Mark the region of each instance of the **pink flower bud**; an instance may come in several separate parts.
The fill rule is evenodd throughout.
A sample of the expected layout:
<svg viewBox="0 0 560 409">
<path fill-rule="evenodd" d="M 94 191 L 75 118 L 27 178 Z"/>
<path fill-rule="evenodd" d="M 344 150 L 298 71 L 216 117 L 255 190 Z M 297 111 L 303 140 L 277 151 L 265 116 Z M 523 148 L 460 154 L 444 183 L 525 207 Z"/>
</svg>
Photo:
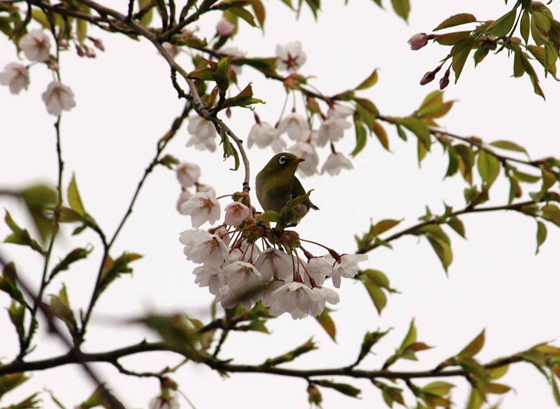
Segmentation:
<svg viewBox="0 0 560 409">
<path fill-rule="evenodd" d="M 408 40 L 408 42 L 412 50 L 418 50 L 422 48 L 427 45 L 429 37 L 426 33 L 418 33 L 414 35 Z"/>
<path fill-rule="evenodd" d="M 92 42 L 96 48 L 100 49 L 99 50 L 104 52 L 105 50 L 104 44 L 101 39 L 94 38 L 92 37 L 88 37 L 91 42 L 92 40 Z"/>
<path fill-rule="evenodd" d="M 225 224 L 232 226 L 238 226 L 245 221 L 250 214 L 250 209 L 246 206 L 239 202 L 232 202 L 226 206 L 225 211 Z"/>
<path fill-rule="evenodd" d="M 223 18 L 217 23 L 216 29 L 219 36 L 228 36 L 232 34 L 233 33 L 235 29 L 235 25 L 231 23 L 227 20 Z"/>
<path fill-rule="evenodd" d="M 67 49 L 68 47 L 68 43 L 67 39 L 64 39 L 64 38 L 59 41 L 59 47 L 62 49 Z"/>
<path fill-rule="evenodd" d="M 58 71 L 59 67 L 58 63 L 56 61 L 52 60 L 48 62 L 48 68 L 55 72 Z"/>
<path fill-rule="evenodd" d="M 93 49 L 89 47 L 84 45 L 85 53 L 86 57 L 91 58 L 96 58 L 96 54 L 94 50 L 95 49 Z"/>
<path fill-rule="evenodd" d="M 76 51 L 79 57 L 83 57 L 85 56 L 85 52 L 83 48 L 81 47 L 83 46 L 77 45 L 76 46 Z"/>
</svg>

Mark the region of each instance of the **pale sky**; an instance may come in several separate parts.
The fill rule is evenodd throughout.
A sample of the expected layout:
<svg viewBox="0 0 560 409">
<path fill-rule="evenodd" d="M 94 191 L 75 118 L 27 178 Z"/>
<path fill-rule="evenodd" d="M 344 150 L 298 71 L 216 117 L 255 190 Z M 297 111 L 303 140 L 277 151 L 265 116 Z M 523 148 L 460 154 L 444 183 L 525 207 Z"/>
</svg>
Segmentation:
<svg viewBox="0 0 560 409">
<path fill-rule="evenodd" d="M 339 333 L 335 345 L 312 318 L 294 321 L 287 314 L 268 323 L 273 335 L 232 333 L 220 357 L 234 358 L 236 363 L 257 363 L 290 350 L 313 336 L 321 348 L 285 367 L 316 368 L 348 365 L 355 360 L 365 331 L 394 328 L 362 363 L 363 369 L 377 369 L 400 344 L 414 316 L 419 340 L 437 348 L 418 353 L 419 362 L 401 361 L 393 369 L 427 370 L 458 352 L 486 327 L 486 346 L 478 357 L 484 362 L 559 338 L 556 309 L 560 278 L 556 270 L 560 233 L 550 224 L 548 240 L 535 257 L 536 222 L 530 218 L 513 212 L 464 216 L 468 242 L 450 232 L 455 256 L 447 277 L 427 241 L 407 236 L 394 243 L 394 250 L 377 249 L 363 267 L 383 270 L 399 293 L 391 296 L 380 318 L 361 284 L 346 280 L 339 291 L 341 301 L 333 315 Z M 105 42 L 106 51 L 93 60 L 79 58 L 72 52 L 63 53 L 61 68 L 63 82 L 73 88 L 78 106 L 62 118 L 62 141 L 65 164 L 64 186 L 75 172 L 86 209 L 109 234 L 114 231 L 144 170 L 155 151 L 155 144 L 183 108 L 170 83 L 168 66 L 148 42 L 91 31 Z M 421 87 L 418 80 L 450 50 L 433 44 L 413 53 L 406 42 L 415 32 L 429 32 L 452 13 L 471 12 L 480 20 L 496 19 L 510 9 L 499 1 L 413 1 L 409 25 L 371 2 L 324 1 L 325 5 L 317 23 L 305 9 L 299 21 L 279 1 L 269 2 L 266 36 L 244 24 L 232 44 L 248 51 L 249 56 L 273 57 L 276 45 L 300 39 L 308 58 L 301 74 L 315 76 L 310 82 L 328 96 L 356 86 L 376 67 L 380 68 L 380 83 L 364 93 L 385 115 L 404 116 L 413 112 L 438 82 Z M 184 259 L 178 233 L 191 227 L 189 219 L 176 213 L 175 204 L 179 190 L 174 173 L 161 167 L 149 179 L 133 214 L 115 246 L 113 256 L 125 250 L 146 255 L 134 264 L 134 277 L 123 277 L 112 285 L 97 305 L 85 346 L 86 351 L 104 351 L 156 338 L 139 327 L 109 324 L 149 312 L 168 313 L 182 311 L 206 320 L 212 296 L 194 284 L 193 266 Z M 464 207 L 463 189 L 468 185 L 458 177 L 443 181 L 448 159 L 436 145 L 418 170 L 415 141 L 402 142 L 391 128 L 389 135 L 392 153 L 386 152 L 374 138 L 354 161 L 355 170 L 335 177 L 321 175 L 301 180 L 322 211 L 310 213 L 298 228 L 302 237 L 320 241 L 345 254 L 357 250 L 353 236 L 368 230 L 370 219 L 405 218 L 401 227 L 412 226 L 428 204 L 434 213 L 443 213 L 443 201 L 457 209 Z M 533 94 L 529 78 L 511 78 L 513 60 L 504 53 L 488 57 L 476 70 L 470 57 L 458 85 L 450 84 L 444 98 L 458 100 L 450 114 L 439 122 L 446 130 L 465 136 L 477 135 L 487 141 L 508 139 L 526 147 L 533 159 L 560 154 L 557 119 L 560 96 L 555 80 L 541 80 L 547 101 Z M 13 97 L 5 86 L 0 88 L 0 187 L 18 187 L 38 181 L 54 184 L 56 179 L 54 116 L 48 115 L 40 96 L 51 79 L 44 66 L 33 66 L 29 91 Z M 205 367 L 189 364 L 172 377 L 197 408 L 307 408 L 306 381 L 266 375 L 233 374 L 227 380 Z M 4 405 L 14 403 L 43 388 L 49 388 L 69 409 L 87 398 L 94 388 L 76 365 L 33 374 L 32 380 L 6 396 Z M 223 162 L 219 152 L 212 154 L 184 148 L 189 136 L 184 126 L 167 150 L 171 155 L 202 166 L 201 181 L 214 187 L 219 196 L 241 189 L 243 172 L 229 172 L 232 162 Z M 556 407 L 546 379 L 528 364 L 517 364 L 501 381 L 517 389 L 503 396 L 503 406 L 509 409 Z M 101 254 L 97 251 L 57 279 L 46 293 L 56 294 L 65 282 L 73 309 L 87 305 Z M 157 380 L 123 376 L 107 364 L 96 365 L 126 407 L 144 408 L 159 389 Z M 256 109 L 262 120 L 276 123 L 285 97 L 280 83 L 265 80 L 247 66 L 239 80 L 241 87 L 252 81 L 255 96 L 267 102 Z M 363 388 L 360 401 L 323 388 L 324 408 L 369 408 L 382 406 L 381 393 L 367 381 L 339 380 Z M 27 281 L 39 281 L 42 260 L 25 248 L 2 244 L 0 251 L 14 261 Z M 130 369 L 154 371 L 181 361 L 172 354 L 154 354 L 121 360 Z M 16 334 L 5 312 L 0 315 L 0 361 L 9 362 L 18 350 Z M 74 248 L 91 244 L 99 251 L 97 236 L 87 232 L 75 238 L 64 228 L 54 261 Z M 53 337 L 42 332 L 35 340 L 38 346 L 29 359 L 45 358 L 64 352 Z M 253 123 L 251 111 L 238 109 L 226 123 L 244 139 Z M 491 192 L 490 205 L 506 204 L 509 185 L 502 175 Z M 249 150 L 253 176 L 269 160 L 272 150 Z M 1 202 L 21 225 L 30 226 L 18 203 L 4 198 Z M 0 67 L 17 59 L 13 45 L 0 39 Z M 457 377 L 453 397 L 459 408 L 465 405 L 468 389 L 465 381 Z M 199 35 L 212 37 L 218 15 L 199 20 Z M 352 129 L 337 148 L 347 154 L 355 147 Z M 191 71 L 188 55 L 181 55 L 177 61 Z M 9 298 L 1 293 L 0 307 L 9 307 Z M 43 394 L 45 408 L 55 407 L 47 394 Z M 8 235 L 7 226 L 0 225 L 0 237 Z M 327 147 L 319 153 L 323 162 L 329 154 Z M 524 184 L 525 193 L 539 188 Z M 114 5 L 124 12 L 125 1 Z M 556 2 L 549 6 L 559 13 Z M 418 380 L 420 387 L 431 381 Z M 534 66 L 542 79 L 542 68 Z"/>
</svg>

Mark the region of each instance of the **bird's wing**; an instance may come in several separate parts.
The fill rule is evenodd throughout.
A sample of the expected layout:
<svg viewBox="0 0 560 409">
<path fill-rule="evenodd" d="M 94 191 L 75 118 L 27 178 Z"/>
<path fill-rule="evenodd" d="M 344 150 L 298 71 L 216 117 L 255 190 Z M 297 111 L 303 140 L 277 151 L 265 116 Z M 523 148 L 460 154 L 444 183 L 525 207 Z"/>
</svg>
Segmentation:
<svg viewBox="0 0 560 409">
<path fill-rule="evenodd" d="M 292 190 L 292 198 L 296 198 L 296 197 L 304 195 L 307 193 L 299 180 L 295 175 Z M 311 202 L 309 198 L 302 202 L 309 207 L 315 210 L 319 210 L 319 208 Z"/>
</svg>

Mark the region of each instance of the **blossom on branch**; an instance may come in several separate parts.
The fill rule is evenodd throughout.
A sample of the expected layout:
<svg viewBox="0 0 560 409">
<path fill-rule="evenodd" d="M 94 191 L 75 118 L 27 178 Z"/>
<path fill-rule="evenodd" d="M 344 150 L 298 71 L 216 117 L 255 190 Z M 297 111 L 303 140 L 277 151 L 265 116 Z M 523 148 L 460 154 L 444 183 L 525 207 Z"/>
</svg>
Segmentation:
<svg viewBox="0 0 560 409">
<path fill-rule="evenodd" d="M 23 89 L 27 90 L 30 82 L 29 77 L 29 72 L 27 67 L 21 64 L 17 63 L 10 63 L 5 66 L 4 71 L 0 72 L 0 84 L 9 86 L 10 92 L 13 94 L 18 94 Z"/>
<path fill-rule="evenodd" d="M 302 45 L 300 41 L 294 41 L 296 42 L 291 42 L 284 45 L 277 45 L 276 50 L 276 56 L 279 58 L 278 67 L 279 70 L 296 72 L 306 61 L 306 54 L 302 50 Z"/>
<path fill-rule="evenodd" d="M 350 170 L 353 169 L 353 165 L 351 161 L 346 157 L 342 154 L 337 152 L 333 152 L 328 158 L 324 164 L 321 170 L 321 174 L 326 172 L 331 175 L 338 175 L 342 169 L 346 169 Z"/>
<path fill-rule="evenodd" d="M 213 189 L 211 189 L 206 192 L 199 192 L 195 194 L 185 203 L 181 206 L 181 213 L 191 216 L 192 226 L 196 229 L 207 221 L 211 224 L 214 224 L 220 217 L 220 212 L 221 208 Z"/>
<path fill-rule="evenodd" d="M 33 30 L 23 36 L 19 42 L 20 47 L 24 53 L 25 57 L 31 61 L 42 62 L 47 61 L 50 57 L 50 39 L 48 35 L 41 30 Z"/>
<path fill-rule="evenodd" d="M 368 256 L 364 254 L 343 254 L 342 256 L 338 256 L 336 259 L 330 255 L 324 256 L 327 261 L 331 262 L 332 267 L 331 276 L 333 284 L 336 288 L 340 288 L 341 282 L 341 277 L 348 278 L 353 278 L 359 272 L 359 268 L 357 263 L 366 261 L 368 258 Z"/>
<path fill-rule="evenodd" d="M 46 91 L 42 94 L 42 98 L 47 108 L 48 113 L 57 116 L 61 115 L 62 111 L 70 111 L 76 104 L 72 90 L 67 86 L 57 81 L 53 81 L 48 86 Z"/>
<path fill-rule="evenodd" d="M 188 188 L 194 186 L 200 177 L 201 172 L 199 166 L 191 163 L 183 162 L 178 165 L 176 171 L 176 175 L 177 179 L 180 183 L 183 188 Z"/>
<path fill-rule="evenodd" d="M 225 211 L 225 224 L 232 226 L 238 226 L 242 223 L 248 218 L 251 213 L 250 209 L 242 203 L 238 202 L 232 202 L 226 206 Z"/>
<path fill-rule="evenodd" d="M 216 30 L 219 36 L 227 36 L 231 35 L 234 31 L 236 26 L 227 20 L 227 19 L 224 18 L 220 19 L 216 26 Z"/>
<path fill-rule="evenodd" d="M 301 141 L 305 140 L 309 136 L 310 128 L 308 121 L 305 117 L 295 112 L 292 112 L 281 120 L 278 125 L 278 132 L 281 134 L 287 133 L 289 138 L 295 141 Z"/>
<path fill-rule="evenodd" d="M 203 230 L 197 229 L 188 230 L 180 234 L 180 242 L 185 245 L 183 251 L 187 258 L 187 260 L 200 264 L 204 263 L 207 266 L 220 267 L 228 257 L 228 252 L 227 247 L 220 237 L 211 234 Z"/>
<path fill-rule="evenodd" d="M 408 42 L 412 50 L 419 50 L 425 46 L 426 46 L 430 37 L 425 33 L 418 33 L 414 35 L 408 40 Z"/>
<path fill-rule="evenodd" d="M 277 139 L 279 139 L 279 131 L 267 122 L 260 122 L 254 124 L 249 133 L 248 138 L 248 147 L 250 148 L 255 145 L 260 148 L 265 148 L 271 145 Z"/>
</svg>

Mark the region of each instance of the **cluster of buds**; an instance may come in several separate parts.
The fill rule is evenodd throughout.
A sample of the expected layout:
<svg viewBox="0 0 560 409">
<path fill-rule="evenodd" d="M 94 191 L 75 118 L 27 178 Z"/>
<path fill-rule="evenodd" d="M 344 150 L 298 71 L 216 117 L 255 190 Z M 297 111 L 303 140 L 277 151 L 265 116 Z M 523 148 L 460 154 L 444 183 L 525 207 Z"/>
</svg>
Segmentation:
<svg viewBox="0 0 560 409">
<path fill-rule="evenodd" d="M 12 94 L 18 94 L 23 89 L 27 90 L 30 82 L 29 68 L 36 63 L 43 63 L 51 70 L 58 71 L 58 64 L 56 59 L 51 54 L 51 40 L 48 34 L 41 30 L 33 30 L 22 37 L 19 42 L 19 46 L 22 50 L 25 56 L 31 63 L 27 65 L 16 62 L 10 63 L 5 66 L 4 71 L 0 72 L 0 84 L 8 86 Z M 42 94 L 42 98 L 46 106 L 48 112 L 53 115 L 58 116 L 64 111 L 70 111 L 76 104 L 72 90 L 67 86 L 55 80 L 49 84 L 46 91 Z"/>
<path fill-rule="evenodd" d="M 246 309 L 251 309 L 259 301 L 275 316 L 288 313 L 295 319 L 320 315 L 327 304 L 338 304 L 339 296 L 335 290 L 324 286 L 329 278 L 335 288 L 340 288 L 342 278 L 352 278 L 359 272 L 358 263 L 367 260 L 367 255 L 341 254 L 318 243 L 314 243 L 327 250 L 328 254 L 321 256 L 315 256 L 302 246 L 302 240 L 296 231 L 286 230 L 283 226 L 289 225 L 289 216 L 300 199 L 296 198 L 287 204 L 280 214 L 272 212 L 258 213 L 251 207 L 248 193 L 244 192 L 218 197 L 213 189 L 192 195 L 181 207 L 181 213 L 191 216 L 192 228 L 181 233 L 180 240 L 187 260 L 200 265 L 193 270 L 195 283 L 206 288 L 225 309 L 233 308 L 240 304 Z M 206 223 L 213 225 L 221 219 L 221 207 L 218 199 L 233 198 L 225 208 L 223 221 L 208 230 L 200 228 Z M 276 222 L 276 227 L 271 228 L 271 222 Z"/>
<path fill-rule="evenodd" d="M 443 64 L 441 64 L 433 70 L 426 73 L 422 78 L 419 85 L 425 85 L 431 82 L 435 79 L 437 74 L 442 68 Z M 440 90 L 445 89 L 450 83 L 449 79 L 451 71 L 451 66 L 450 64 L 445 72 L 443 77 L 440 78 L 439 85 Z"/>
</svg>

